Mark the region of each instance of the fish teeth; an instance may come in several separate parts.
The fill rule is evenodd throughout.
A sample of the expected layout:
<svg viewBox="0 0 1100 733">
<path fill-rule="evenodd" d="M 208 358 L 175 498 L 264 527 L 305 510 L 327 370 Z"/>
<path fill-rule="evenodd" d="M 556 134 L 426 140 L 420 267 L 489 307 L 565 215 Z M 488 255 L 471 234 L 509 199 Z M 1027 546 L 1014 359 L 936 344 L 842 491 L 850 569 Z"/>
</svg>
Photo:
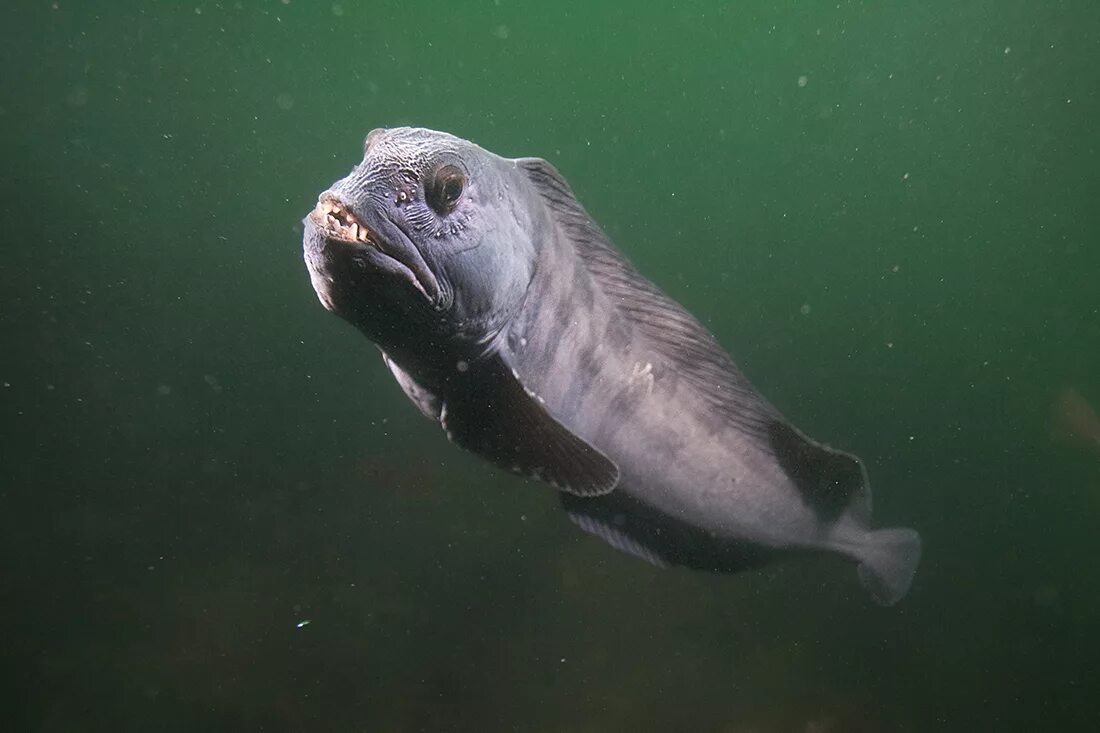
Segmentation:
<svg viewBox="0 0 1100 733">
<path fill-rule="evenodd" d="M 343 206 L 340 202 L 330 198 L 325 198 L 318 201 L 315 211 L 315 216 L 329 232 L 340 238 L 374 245 L 369 229 L 358 221 L 354 215 Z"/>
</svg>

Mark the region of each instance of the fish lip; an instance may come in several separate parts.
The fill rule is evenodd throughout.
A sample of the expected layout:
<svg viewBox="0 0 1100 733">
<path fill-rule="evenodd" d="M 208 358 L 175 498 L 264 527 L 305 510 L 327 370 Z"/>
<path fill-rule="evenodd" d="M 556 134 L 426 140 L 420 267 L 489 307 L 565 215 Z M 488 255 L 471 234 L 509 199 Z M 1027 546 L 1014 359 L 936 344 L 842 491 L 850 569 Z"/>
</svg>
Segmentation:
<svg viewBox="0 0 1100 733">
<path fill-rule="evenodd" d="M 367 255 L 367 259 L 382 258 L 389 265 L 383 269 L 396 267 L 410 282 L 435 308 L 439 309 L 442 295 L 438 280 L 423 260 L 418 250 L 400 228 L 384 214 L 380 216 L 381 221 L 367 222 L 367 218 L 341 197 L 331 191 L 326 191 L 319 196 L 317 204 L 305 220 L 315 228 L 323 240 L 325 247 L 351 247 Z"/>
</svg>

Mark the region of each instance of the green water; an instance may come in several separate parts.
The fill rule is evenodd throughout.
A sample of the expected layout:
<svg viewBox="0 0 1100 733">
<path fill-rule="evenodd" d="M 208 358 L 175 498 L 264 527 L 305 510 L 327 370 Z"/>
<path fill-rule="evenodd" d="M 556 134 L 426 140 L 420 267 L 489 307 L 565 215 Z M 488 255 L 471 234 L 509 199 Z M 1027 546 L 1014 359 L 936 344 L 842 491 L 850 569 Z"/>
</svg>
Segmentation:
<svg viewBox="0 0 1100 733">
<path fill-rule="evenodd" d="M 1051 408 L 1068 387 L 1100 409 L 1100 154 L 1098 150 L 1100 5 L 1093 1 L 645 3 L 395 2 L 45 2 L 6 2 L 0 10 L 0 211 L 4 246 L 0 280 L 0 656 L 5 731 L 695 731 L 777 733 L 1090 730 L 1100 726 L 1100 448 L 1056 435 Z M 551 491 L 496 472 L 455 448 L 405 400 L 369 343 L 318 305 L 300 258 L 300 220 L 321 190 L 356 163 L 367 130 L 402 123 L 445 129 L 507 156 L 538 155 L 552 160 L 634 263 L 706 322 L 766 395 L 808 433 L 864 456 L 874 485 L 877 522 L 919 528 L 926 553 L 909 598 L 890 610 L 870 605 L 846 562 L 809 558 L 730 578 L 654 569 L 577 533 L 561 515 Z"/>
</svg>

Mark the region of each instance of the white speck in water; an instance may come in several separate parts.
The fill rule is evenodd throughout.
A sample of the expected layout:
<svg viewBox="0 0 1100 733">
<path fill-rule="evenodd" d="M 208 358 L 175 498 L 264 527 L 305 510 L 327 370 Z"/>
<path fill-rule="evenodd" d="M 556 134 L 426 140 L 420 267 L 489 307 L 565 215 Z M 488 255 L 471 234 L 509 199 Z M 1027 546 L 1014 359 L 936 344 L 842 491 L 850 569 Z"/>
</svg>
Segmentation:
<svg viewBox="0 0 1100 733">
<path fill-rule="evenodd" d="M 494 34 L 498 39 L 502 40 L 506 40 L 510 35 L 510 31 L 507 25 L 502 24 L 497 26 L 494 30 Z"/>
<path fill-rule="evenodd" d="M 797 83 L 800 88 L 804 88 L 808 83 L 808 76 L 802 75 L 797 78 Z"/>
<path fill-rule="evenodd" d="M 469 369 L 469 364 L 464 360 L 458 360 L 456 364 L 456 369 L 460 372 L 465 372 Z"/>
<path fill-rule="evenodd" d="M 344 9 L 342 5 L 338 3 L 331 5 L 331 11 L 334 16 L 338 17 L 342 17 L 344 14 Z"/>
<path fill-rule="evenodd" d="M 216 393 L 220 393 L 222 391 L 222 387 L 219 381 L 215 376 L 211 375 L 204 375 L 203 379 L 206 384 Z"/>
<path fill-rule="evenodd" d="M 895 264 L 892 268 L 892 272 L 895 273 L 899 272 L 900 268 L 900 266 Z"/>
<path fill-rule="evenodd" d="M 910 176 L 911 175 L 907 172 L 903 174 L 902 179 L 904 180 L 908 180 Z"/>
<path fill-rule="evenodd" d="M 803 315 L 807 315 L 811 312 L 811 308 L 809 304 L 803 304 L 800 308 L 800 313 Z"/>
<path fill-rule="evenodd" d="M 311 620 L 307 619 L 300 621 L 296 624 L 296 628 L 300 629 L 311 624 Z"/>
<path fill-rule="evenodd" d="M 1006 46 L 1004 50 L 1004 54 L 1006 54 L 1006 55 L 1010 53 L 1011 49 L 1010 47 Z"/>
<path fill-rule="evenodd" d="M 165 384 L 159 384 L 156 389 L 156 392 L 159 396 L 164 397 L 171 395 L 172 390 L 170 386 Z"/>
<path fill-rule="evenodd" d="M 287 92 L 281 92 L 276 98 L 276 105 L 281 109 L 285 111 L 292 109 L 294 105 L 295 101 L 292 95 Z"/>
</svg>

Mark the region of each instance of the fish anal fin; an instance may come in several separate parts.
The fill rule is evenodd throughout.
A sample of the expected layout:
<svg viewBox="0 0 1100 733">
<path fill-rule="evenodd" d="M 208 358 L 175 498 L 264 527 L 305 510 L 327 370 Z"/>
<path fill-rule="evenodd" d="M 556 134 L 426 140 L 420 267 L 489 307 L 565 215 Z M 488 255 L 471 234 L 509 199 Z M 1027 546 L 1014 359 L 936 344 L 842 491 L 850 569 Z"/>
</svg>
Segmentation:
<svg viewBox="0 0 1100 733">
<path fill-rule="evenodd" d="M 441 422 L 451 441 L 507 470 L 541 480 L 564 492 L 581 496 L 598 496 L 611 492 L 619 481 L 619 467 L 598 449 L 576 435 L 549 413 L 537 395 L 525 388 L 515 373 L 502 362 L 499 356 L 489 356 L 470 367 L 463 388 L 448 395 L 441 410 Z"/>
<path fill-rule="evenodd" d="M 580 507 L 566 508 L 567 517 L 579 528 L 585 532 L 599 538 L 614 548 L 644 560 L 654 566 L 664 568 L 669 567 L 670 563 L 657 552 L 630 534 L 624 527 L 617 524 L 616 519 L 625 520 L 624 515 L 605 517 L 596 513 L 585 511 Z"/>
<path fill-rule="evenodd" d="M 770 550 L 716 535 L 645 503 L 623 489 L 605 496 L 586 498 L 563 494 L 558 498 L 572 522 L 582 530 L 601 539 L 613 547 L 660 567 L 678 566 L 715 573 L 733 573 L 761 565 L 770 557 Z"/>
</svg>

